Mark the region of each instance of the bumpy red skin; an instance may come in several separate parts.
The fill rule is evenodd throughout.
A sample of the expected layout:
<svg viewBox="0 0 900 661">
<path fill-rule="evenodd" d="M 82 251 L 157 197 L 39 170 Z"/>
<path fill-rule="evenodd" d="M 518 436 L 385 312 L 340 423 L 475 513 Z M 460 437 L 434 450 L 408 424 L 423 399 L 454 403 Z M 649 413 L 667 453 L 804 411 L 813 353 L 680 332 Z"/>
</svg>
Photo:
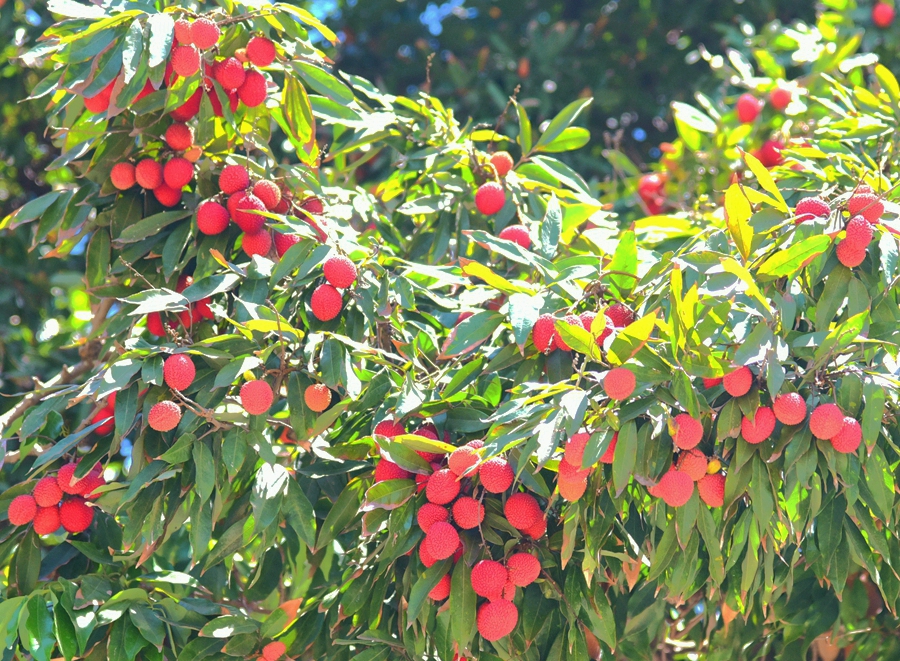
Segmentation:
<svg viewBox="0 0 900 661">
<path fill-rule="evenodd" d="M 485 603 L 479 607 L 477 615 L 477 627 L 479 632 L 484 639 L 491 642 L 504 638 L 515 629 L 518 619 L 518 610 L 512 602 L 501 599 Z"/>
<path fill-rule="evenodd" d="M 258 415 L 266 413 L 271 406 L 274 398 L 274 394 L 270 385 L 266 381 L 256 380 L 247 382 L 240 388 L 240 398 L 243 408 L 249 413 L 253 415 Z"/>
</svg>

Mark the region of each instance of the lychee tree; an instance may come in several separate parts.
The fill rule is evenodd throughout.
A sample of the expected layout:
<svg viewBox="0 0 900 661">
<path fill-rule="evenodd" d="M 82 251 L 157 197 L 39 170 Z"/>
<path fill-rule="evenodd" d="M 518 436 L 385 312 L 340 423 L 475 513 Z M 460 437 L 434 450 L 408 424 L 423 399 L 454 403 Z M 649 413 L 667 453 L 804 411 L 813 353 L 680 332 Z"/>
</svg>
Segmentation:
<svg viewBox="0 0 900 661">
<path fill-rule="evenodd" d="M 803 658 L 811 645 L 845 647 L 847 659 L 896 654 L 899 545 L 895 536 L 896 400 L 897 257 L 890 167 L 900 86 L 885 68 L 869 90 L 834 79 L 833 120 L 772 174 L 752 155 L 743 155 L 742 181 L 725 189 L 723 204 L 668 232 L 617 226 L 585 179 L 554 156 L 587 142 L 576 121 L 591 100 L 576 100 L 537 133 L 522 105 L 510 100 L 508 136 L 491 127 L 464 125 L 436 98 L 395 96 L 332 68 L 324 45 L 335 36 L 304 9 L 284 4 L 188 8 L 134 3 L 103 7 L 58 0 L 50 8 L 65 16 L 26 59 L 55 67 L 32 93 L 46 102 L 60 157 L 78 178 L 6 217 L 3 227 L 33 223 L 34 243 L 62 256 L 85 244 L 85 286 L 92 299 L 92 326 L 81 340 L 81 362 L 23 396 L 0 420 L 6 450 L 0 556 L 4 572 L 0 625 L 6 658 L 317 659 Z"/>
</svg>

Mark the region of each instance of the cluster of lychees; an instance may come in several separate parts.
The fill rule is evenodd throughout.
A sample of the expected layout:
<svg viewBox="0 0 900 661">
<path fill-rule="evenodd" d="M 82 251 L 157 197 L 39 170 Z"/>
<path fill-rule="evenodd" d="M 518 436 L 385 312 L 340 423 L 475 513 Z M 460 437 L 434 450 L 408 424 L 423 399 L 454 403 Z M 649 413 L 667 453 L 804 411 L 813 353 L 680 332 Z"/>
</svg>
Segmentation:
<svg viewBox="0 0 900 661">
<path fill-rule="evenodd" d="M 616 330 L 626 327 L 634 321 L 634 314 L 628 307 L 621 303 L 616 303 L 604 309 L 598 323 L 597 319 L 599 313 L 591 311 L 584 312 L 580 315 L 570 314 L 565 316 L 562 320 L 569 325 L 583 328 L 592 333 L 596 332 L 596 342 L 598 346 L 602 347 L 607 338 L 614 334 Z M 565 351 L 571 350 L 556 328 L 557 317 L 549 312 L 539 316 L 532 327 L 532 340 L 539 352 L 546 353 L 557 349 Z"/>
<path fill-rule="evenodd" d="M 180 324 L 187 332 L 203 320 L 213 320 L 215 316 L 209 306 L 212 299 L 206 297 L 196 302 L 191 306 L 177 315 L 177 321 L 173 319 L 166 320 L 165 316 L 159 312 L 152 312 L 147 315 L 146 322 L 147 330 L 154 336 L 161 337 L 166 334 L 166 325 L 173 330 Z M 194 283 L 191 275 L 183 274 L 177 279 L 176 292 L 181 293 Z"/>
<path fill-rule="evenodd" d="M 96 489 L 106 484 L 102 476 L 102 469 L 98 463 L 88 474 L 79 479 L 75 478 L 76 463 L 70 463 L 61 467 L 56 476 L 45 476 L 36 483 L 31 494 L 19 495 L 11 501 L 8 511 L 8 517 L 11 524 L 17 526 L 33 523 L 35 532 L 40 535 L 46 535 L 54 533 L 61 527 L 69 533 L 82 533 L 92 524 L 94 513 L 92 507 L 86 502 L 100 496 L 94 493 Z"/>
<path fill-rule="evenodd" d="M 507 460 L 499 456 L 482 462 L 480 454 L 483 443 L 476 440 L 459 447 L 448 455 L 417 451 L 431 465 L 433 473 L 416 477 L 420 491 L 424 490 L 426 499 L 417 512 L 417 521 L 425 536 L 419 547 L 419 559 L 428 568 L 438 561 L 452 557 L 456 563 L 464 552 L 459 531 L 477 529 L 485 517 L 484 499 L 503 494 L 513 486 L 514 472 Z M 514 629 L 518 619 L 518 610 L 513 601 L 517 587 L 524 587 L 536 580 L 541 570 L 540 561 L 529 552 L 513 552 L 504 562 L 487 559 L 475 563 L 471 573 L 471 585 L 474 592 L 487 600 L 478 607 L 477 622 L 479 633 L 487 640 L 494 641 L 506 636 Z M 503 506 L 504 515 L 509 524 L 525 536 L 535 539 L 545 535 L 547 526 L 543 512 L 536 498 L 528 493 L 514 492 L 507 497 Z M 412 474 L 383 457 L 375 468 L 375 482 L 396 479 L 409 479 Z M 405 433 L 404 425 L 386 419 L 375 426 L 374 435 L 392 438 Z M 450 595 L 451 579 L 449 573 L 442 577 L 429 594 L 435 601 L 446 599 Z M 416 430 L 414 434 L 437 440 L 437 429 L 431 423 Z"/>
<path fill-rule="evenodd" d="M 568 440 L 565 446 L 563 456 L 559 463 L 557 479 L 557 485 L 560 496 L 564 499 L 571 502 L 578 501 L 587 489 L 587 482 L 596 465 L 583 466 L 583 461 L 585 449 L 591 435 L 587 433 L 577 433 Z M 597 463 L 606 464 L 612 464 L 619 434 L 615 432 L 606 450 Z"/>
<path fill-rule="evenodd" d="M 506 194 L 502 183 L 495 181 L 488 181 L 477 188 L 475 195 L 475 204 L 478 211 L 485 215 L 494 215 L 502 209 L 506 202 Z M 492 154 L 489 160 L 491 168 L 501 182 L 513 167 L 514 163 L 508 152 L 503 151 Z M 522 246 L 527 248 L 530 244 L 530 238 L 527 245 Z M 524 235 L 527 237 L 527 230 Z M 504 236 L 500 238 L 510 238 Z"/>
</svg>

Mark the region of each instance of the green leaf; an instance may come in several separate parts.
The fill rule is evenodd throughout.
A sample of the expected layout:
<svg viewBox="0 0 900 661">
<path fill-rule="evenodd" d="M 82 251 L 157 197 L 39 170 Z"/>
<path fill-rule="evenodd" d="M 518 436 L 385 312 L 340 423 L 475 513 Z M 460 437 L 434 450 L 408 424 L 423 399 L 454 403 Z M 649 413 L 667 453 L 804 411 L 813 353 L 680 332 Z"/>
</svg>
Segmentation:
<svg viewBox="0 0 900 661">
<path fill-rule="evenodd" d="M 255 633 L 258 629 L 257 623 L 250 619 L 242 616 L 230 615 L 225 615 L 214 619 L 203 626 L 199 633 L 201 637 L 222 638 L 230 638 L 235 635 L 243 633 Z"/>
<path fill-rule="evenodd" d="M 319 531 L 315 546 L 316 549 L 322 549 L 334 539 L 356 516 L 359 511 L 360 502 L 359 483 L 350 482 L 344 489 L 329 511 Z"/>
<path fill-rule="evenodd" d="M 375 509 L 393 510 L 405 503 L 415 494 L 416 484 L 413 480 L 403 479 L 394 479 L 376 483 L 366 491 L 364 503 L 361 508 L 363 512 Z"/>
<path fill-rule="evenodd" d="M 539 152 L 551 153 L 572 151 L 581 148 L 590 142 L 590 131 L 584 128 L 570 126 L 562 131 L 553 141 L 545 144 L 539 144 L 535 150 Z"/>
<path fill-rule="evenodd" d="M 92 236 L 87 248 L 85 260 L 86 279 L 89 287 L 95 287 L 103 284 L 107 281 L 111 250 L 109 231 L 105 228 L 98 228 Z"/>
<path fill-rule="evenodd" d="M 785 213 L 789 213 L 789 209 L 785 201 L 783 196 L 772 178 L 769 172 L 756 157 L 749 153 L 743 151 L 742 156 L 750 169 L 756 177 L 761 187 L 772 195 L 777 202 L 776 208 Z"/>
<path fill-rule="evenodd" d="M 147 20 L 147 26 L 149 30 L 149 38 L 148 47 L 149 57 L 148 64 L 151 69 L 157 67 L 165 62 L 170 53 L 174 36 L 174 21 L 171 14 L 165 13 L 156 13 L 150 15 Z"/>
<path fill-rule="evenodd" d="M 838 309 L 842 306 L 847 294 L 852 276 L 851 270 L 841 265 L 837 265 L 827 277 L 824 289 L 816 305 L 815 321 L 816 329 L 824 331 L 828 329 Z"/>
<path fill-rule="evenodd" d="M 867 447 L 872 447 L 876 442 L 881 432 L 886 400 L 886 395 L 882 386 L 871 380 L 867 379 L 864 385 L 863 394 L 865 406 L 863 410 L 861 424 L 863 435 L 863 439 Z"/>
<path fill-rule="evenodd" d="M 635 286 L 637 282 L 638 264 L 637 244 L 635 232 L 631 230 L 626 230 L 620 234 L 613 257 L 608 267 L 610 273 L 609 280 L 616 286 L 623 296 L 628 294 Z"/>
<path fill-rule="evenodd" d="M 547 204 L 546 212 L 540 226 L 540 239 L 541 243 L 540 250 L 542 255 L 549 259 L 555 255 L 558 245 L 562 227 L 562 212 L 556 195 L 552 194 Z"/>
<path fill-rule="evenodd" d="M 792 278 L 815 258 L 826 251 L 831 243 L 831 239 L 826 235 L 817 235 L 805 239 L 794 244 L 785 250 L 778 250 L 759 267 L 758 274 L 761 279 L 774 279 L 782 277 Z"/>
<path fill-rule="evenodd" d="M 638 353 L 650 337 L 657 324 L 657 312 L 655 311 L 635 321 L 617 333 L 609 349 L 607 356 L 613 365 L 622 365 Z"/>
<path fill-rule="evenodd" d="M 452 560 L 448 558 L 437 562 L 427 569 L 418 580 L 414 583 L 410 592 L 409 601 L 407 611 L 407 618 L 408 626 L 411 626 L 420 613 L 428 594 L 449 571 L 452 566 Z"/>
<path fill-rule="evenodd" d="M 39 539 L 31 526 L 18 545 L 13 563 L 16 588 L 19 594 L 24 596 L 34 591 L 38 581 L 41 563 L 41 549 Z"/>
<path fill-rule="evenodd" d="M 31 655 L 37 661 L 50 661 L 56 643 L 53 631 L 53 620 L 43 595 L 35 594 L 29 598 L 21 612 L 19 622 L 19 635 L 21 644 Z"/>
<path fill-rule="evenodd" d="M 503 318 L 499 313 L 488 310 L 474 314 L 457 325 L 447 344 L 443 347 L 442 356 L 446 358 L 457 356 L 470 350 L 490 338 L 502 322 Z"/>
<path fill-rule="evenodd" d="M 449 600 L 451 619 L 450 625 L 453 639 L 462 651 L 467 649 L 474 637 L 476 629 L 476 608 L 477 596 L 474 592 L 471 585 L 471 569 L 467 562 L 459 562 L 454 566 L 451 581 L 451 590 Z M 544 598 L 537 601 L 544 602 Z"/>
<path fill-rule="evenodd" d="M 629 482 L 632 475 L 638 452 L 638 433 L 635 421 L 631 420 L 624 424 L 619 431 L 613 462 L 613 484 L 617 494 L 621 494 Z M 645 425 L 642 429 L 650 429 Z"/>
<path fill-rule="evenodd" d="M 169 225 L 177 221 L 188 217 L 191 213 L 186 210 L 175 210 L 171 211 L 165 211 L 152 215 L 126 227 L 116 239 L 116 243 L 123 244 L 133 243 L 154 235 Z"/>
<path fill-rule="evenodd" d="M 752 214 L 751 207 L 739 184 L 733 184 L 726 190 L 725 197 L 726 225 L 730 235 L 744 260 L 749 258 L 754 233 L 749 221 Z"/>
<path fill-rule="evenodd" d="M 716 122 L 708 116 L 696 108 L 687 104 L 677 101 L 672 103 L 672 109 L 676 121 L 691 127 L 701 132 L 711 134 L 716 132 L 717 128 Z"/>
<path fill-rule="evenodd" d="M 279 464 L 262 463 L 257 472 L 250 501 L 254 516 L 254 530 L 259 533 L 275 523 L 280 513 L 283 500 L 287 491 L 287 486 L 290 479 L 287 469 Z"/>
<path fill-rule="evenodd" d="M 565 130 L 575 121 L 584 109 L 588 107 L 593 100 L 592 98 L 585 98 L 574 101 L 569 104 L 553 118 L 547 128 L 540 137 L 536 145 L 536 149 L 540 150 L 543 146 L 550 145 L 562 135 Z"/>
<path fill-rule="evenodd" d="M 216 466 L 212 453 L 205 443 L 201 440 L 196 440 L 193 445 L 192 451 L 195 473 L 195 486 L 196 492 L 201 501 L 204 502 L 210 498 L 215 490 L 216 474 Z"/>
<path fill-rule="evenodd" d="M 329 72 L 305 62 L 295 60 L 292 64 L 293 69 L 313 90 L 334 101 L 343 105 L 348 105 L 353 103 L 355 99 L 352 89 L 345 83 Z"/>
<path fill-rule="evenodd" d="M 312 505 L 307 497 L 295 480 L 289 480 L 287 487 L 287 492 L 284 504 L 285 516 L 287 521 L 309 548 L 314 548 L 316 539 L 316 520 Z"/>
<path fill-rule="evenodd" d="M 519 133 L 517 139 L 523 155 L 531 153 L 533 142 L 532 131 L 532 127 L 526 111 L 524 107 L 514 100 L 513 102 L 516 108 L 519 127 Z"/>
</svg>

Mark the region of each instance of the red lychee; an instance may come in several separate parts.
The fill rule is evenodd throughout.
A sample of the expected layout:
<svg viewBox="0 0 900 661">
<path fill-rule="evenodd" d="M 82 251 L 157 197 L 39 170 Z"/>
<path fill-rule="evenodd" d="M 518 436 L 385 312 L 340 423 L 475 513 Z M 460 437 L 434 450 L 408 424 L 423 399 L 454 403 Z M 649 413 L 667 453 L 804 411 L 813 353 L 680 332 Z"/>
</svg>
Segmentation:
<svg viewBox="0 0 900 661">
<path fill-rule="evenodd" d="M 724 502 L 725 476 L 719 473 L 704 476 L 697 484 L 700 499 L 709 506 L 714 507 L 721 507 Z"/>
<path fill-rule="evenodd" d="M 506 567 L 499 562 L 492 560 L 482 560 L 475 564 L 471 572 L 471 582 L 473 590 L 477 595 L 491 599 L 499 598 L 508 580 L 508 573 Z"/>
<path fill-rule="evenodd" d="M 710 389 L 722 383 L 723 379 L 722 377 L 714 378 L 708 378 L 704 377 L 702 380 L 703 385 L 705 389 Z"/>
<path fill-rule="evenodd" d="M 84 104 L 87 110 L 93 114 L 98 114 L 106 112 L 108 110 L 115 81 L 114 79 L 96 95 L 84 98 Z"/>
<path fill-rule="evenodd" d="M 177 354 L 168 357 L 165 361 L 163 366 L 165 383 L 172 389 L 180 391 L 187 389 L 192 383 L 196 374 L 195 366 L 189 356 L 185 354 Z"/>
<path fill-rule="evenodd" d="M 543 353 L 550 351 L 557 348 L 558 334 L 555 327 L 555 318 L 552 314 L 546 313 L 539 316 L 532 329 L 532 336 L 533 342 L 537 350 Z"/>
<path fill-rule="evenodd" d="M 410 473 L 389 460 L 381 459 L 377 465 L 374 472 L 374 482 L 376 483 L 388 480 L 401 479 L 409 479 Z"/>
<path fill-rule="evenodd" d="M 33 490 L 32 494 L 36 502 L 39 507 L 53 507 L 59 504 L 63 497 L 63 493 L 55 477 L 51 476 L 45 476 L 38 481 Z"/>
<path fill-rule="evenodd" d="M 629 369 L 625 367 L 616 367 L 609 371 L 606 375 L 603 381 L 603 387 L 606 394 L 613 400 L 621 401 L 631 396 L 635 389 L 636 385 L 636 379 L 634 373 Z"/>
<path fill-rule="evenodd" d="M 347 257 L 343 255 L 332 255 L 326 259 L 323 265 L 324 276 L 329 283 L 335 287 L 340 288 L 348 288 L 354 283 L 357 277 L 357 270 L 355 264 Z"/>
<path fill-rule="evenodd" d="M 514 479 L 514 473 L 512 468 L 506 460 L 500 457 L 495 457 L 481 464 L 479 471 L 479 476 L 482 487 L 487 491 L 491 493 L 501 493 L 507 490 L 511 486 Z"/>
<path fill-rule="evenodd" d="M 286 234 L 276 231 L 274 234 L 274 241 L 277 257 L 282 258 L 289 249 L 300 241 L 300 236 L 291 234 Z"/>
<path fill-rule="evenodd" d="M 475 195 L 475 204 L 479 212 L 485 215 L 493 215 L 500 211 L 504 206 L 506 199 L 505 191 L 501 185 L 495 182 L 488 182 L 479 187 Z"/>
<path fill-rule="evenodd" d="M 871 16 L 874 25 L 881 29 L 886 29 L 891 26 L 895 17 L 895 11 L 894 6 L 887 2 L 878 1 L 873 6 Z"/>
<path fill-rule="evenodd" d="M 229 210 L 234 221 L 246 234 L 255 234 L 260 232 L 264 227 L 266 220 L 265 216 L 255 212 L 265 212 L 266 208 L 263 202 L 252 193 L 238 192 L 233 195 L 229 200 Z"/>
<path fill-rule="evenodd" d="M 460 485 L 455 474 L 448 469 L 441 469 L 431 475 L 427 482 L 426 491 L 426 497 L 429 502 L 441 505 L 449 503 L 455 499 L 460 491 Z"/>
<path fill-rule="evenodd" d="M 586 481 L 592 471 L 592 468 L 579 469 L 572 464 L 564 460 L 559 462 L 558 471 L 559 480 L 567 482 L 582 482 Z"/>
<path fill-rule="evenodd" d="M 185 123 L 176 122 L 169 126 L 165 133 L 164 138 L 169 147 L 175 151 L 184 151 L 188 149 L 193 145 L 194 139 L 194 133 L 192 128 Z"/>
<path fill-rule="evenodd" d="M 703 478 L 707 473 L 708 461 L 706 456 L 700 451 L 696 449 L 690 449 L 680 453 L 678 459 L 676 466 L 678 470 L 687 474 L 696 482 Z"/>
<path fill-rule="evenodd" d="M 331 403 L 332 393 L 330 389 L 323 384 L 312 384 L 305 389 L 304 394 L 304 401 L 307 407 L 311 410 L 318 413 L 326 410 Z"/>
<path fill-rule="evenodd" d="M 165 335 L 165 328 L 163 323 L 161 314 L 158 312 L 152 312 L 147 315 L 146 328 L 153 335 L 160 337 Z"/>
<path fill-rule="evenodd" d="M 137 182 L 142 188 L 150 190 L 158 188 L 163 182 L 163 168 L 156 160 L 149 158 L 145 158 L 138 162 L 135 169 L 135 177 Z"/>
<path fill-rule="evenodd" d="M 738 99 L 736 105 L 736 110 L 738 118 L 741 123 L 752 123 L 759 115 L 762 109 L 763 102 L 749 93 L 744 93 Z"/>
<path fill-rule="evenodd" d="M 505 151 L 500 151 L 491 155 L 490 162 L 499 178 L 504 178 L 513 167 L 514 162 L 510 154 Z"/>
<path fill-rule="evenodd" d="M 422 505 L 417 512 L 417 522 L 422 531 L 427 534 L 431 526 L 435 523 L 441 521 L 446 523 L 449 519 L 450 513 L 445 507 L 429 502 Z"/>
<path fill-rule="evenodd" d="M 776 425 L 776 418 L 771 408 L 764 406 L 757 408 L 753 420 L 747 417 L 742 417 L 741 428 L 741 433 L 745 441 L 752 444 L 757 444 L 761 443 L 769 438 L 774 430 Z"/>
<path fill-rule="evenodd" d="M 234 91 L 241 87 L 244 83 L 246 78 L 246 72 L 242 63 L 234 57 L 230 57 L 223 60 L 216 62 L 212 69 L 212 74 L 215 79 L 222 87 L 225 91 Z"/>
<path fill-rule="evenodd" d="M 829 440 L 835 436 L 841 431 L 843 424 L 844 416 L 837 404 L 827 403 L 817 406 L 810 416 L 809 425 L 811 431 L 814 437 L 823 440 Z"/>
<path fill-rule="evenodd" d="M 169 401 L 161 401 L 151 407 L 148 417 L 148 423 L 151 428 L 157 431 L 166 432 L 175 428 L 181 420 L 182 414 L 181 409 L 175 402 Z"/>
<path fill-rule="evenodd" d="M 250 70 L 246 73 L 245 80 L 238 90 L 238 97 L 241 102 L 248 107 L 252 108 L 261 105 L 265 101 L 267 94 L 267 82 L 264 76 L 257 71 Z"/>
<path fill-rule="evenodd" d="M 606 464 L 612 464 L 613 462 L 615 452 L 618 438 L 618 432 L 615 432 L 611 441 L 604 454 L 600 457 L 599 462 Z"/>
<path fill-rule="evenodd" d="M 91 421 L 91 424 L 103 423 L 94 430 L 97 435 L 101 436 L 105 436 L 109 434 L 113 431 L 115 425 L 114 420 L 114 411 L 111 407 L 107 406 L 100 409 L 94 416 Z"/>
<path fill-rule="evenodd" d="M 34 497 L 28 494 L 16 496 L 11 502 L 8 509 L 8 518 L 11 525 L 18 526 L 29 524 L 34 520 L 38 507 Z"/>
<path fill-rule="evenodd" d="M 248 61 L 258 67 L 266 67 L 270 65 L 274 62 L 276 55 L 276 50 L 273 42 L 266 38 L 257 36 L 250 39 L 245 50 Z"/>
<path fill-rule="evenodd" d="M 249 187 L 249 174 L 246 168 L 241 165 L 228 165 L 223 168 L 218 180 L 219 187 L 222 192 L 229 195 L 242 191 Z"/>
<path fill-rule="evenodd" d="M 680 507 L 687 503 L 693 492 L 694 482 L 688 474 L 673 468 L 664 474 L 656 488 L 656 495 L 661 498 L 668 505 L 674 507 Z"/>
<path fill-rule="evenodd" d="M 748 393 L 753 383 L 753 375 L 749 367 L 743 366 L 725 375 L 723 379 L 723 385 L 726 392 L 734 397 L 739 397 Z"/>
<path fill-rule="evenodd" d="M 857 250 L 865 250 L 873 238 L 874 232 L 873 226 L 862 216 L 854 216 L 848 222 L 846 228 L 846 237 L 844 241 Z"/>
<path fill-rule="evenodd" d="M 424 539 L 424 543 L 430 555 L 439 560 L 451 557 L 457 549 L 460 541 L 458 533 L 452 525 L 446 522 L 439 521 L 432 524 Z"/>
<path fill-rule="evenodd" d="M 320 284 L 314 291 L 310 300 L 310 305 L 313 315 L 320 321 L 329 321 L 335 318 L 341 313 L 343 301 L 340 292 L 329 284 Z"/>
<path fill-rule="evenodd" d="M 273 641 L 264 646 L 262 650 L 262 656 L 260 661 L 277 661 L 286 653 L 286 644 L 281 641 Z"/>
<path fill-rule="evenodd" d="M 174 189 L 179 190 L 188 184 L 193 177 L 193 164 L 185 158 L 179 157 L 173 157 L 164 165 L 163 175 L 166 185 Z"/>
<path fill-rule="evenodd" d="M 462 446 L 451 453 L 448 460 L 448 466 L 451 471 L 458 476 L 462 476 L 470 468 L 477 465 L 479 460 L 479 455 L 474 447 L 467 446 Z M 468 476 L 474 476 L 479 471 L 475 470 L 468 473 Z"/>
<path fill-rule="evenodd" d="M 778 111 L 782 111 L 790 104 L 792 96 L 791 92 L 789 90 L 779 87 L 777 87 L 770 91 L 769 100 L 773 108 Z"/>
<path fill-rule="evenodd" d="M 436 563 L 437 559 L 432 556 L 428 550 L 424 538 L 419 545 L 419 556 L 420 560 L 425 567 L 430 567 Z"/>
<path fill-rule="evenodd" d="M 174 22 L 174 34 L 175 40 L 178 44 L 189 45 L 193 43 L 191 32 L 191 22 L 184 18 L 180 18 Z"/>
<path fill-rule="evenodd" d="M 136 169 L 134 165 L 128 162 L 122 162 L 114 165 L 110 173 L 110 179 L 114 186 L 119 190 L 127 190 L 134 186 L 136 182 Z"/>
<path fill-rule="evenodd" d="M 59 509 L 57 505 L 52 507 L 38 507 L 38 508 L 33 520 L 34 530 L 38 535 L 47 535 L 56 532 L 60 526 Z"/>
<path fill-rule="evenodd" d="M 445 574 L 436 585 L 428 594 L 429 598 L 436 601 L 440 601 L 449 597 L 451 588 L 451 578 L 449 574 Z"/>
<path fill-rule="evenodd" d="M 847 208 L 851 216 L 861 215 L 867 219 L 871 224 L 877 224 L 884 212 L 884 204 L 877 196 L 871 193 L 858 194 L 852 196 L 848 201 Z"/>
<path fill-rule="evenodd" d="M 547 528 L 547 524 L 546 519 L 542 518 L 540 520 L 527 530 L 522 532 L 533 539 L 537 539 L 543 536 L 546 532 Z"/>
<path fill-rule="evenodd" d="M 827 202 L 818 197 L 807 197 L 800 200 L 795 207 L 794 213 L 795 217 L 795 224 L 799 224 L 819 218 L 828 218 L 831 212 L 831 210 Z"/>
<path fill-rule="evenodd" d="M 192 45 L 180 45 L 172 49 L 171 56 L 172 67 L 175 73 L 182 77 L 189 77 L 195 74 L 199 71 L 201 63 L 200 53 L 196 46 Z"/>
<path fill-rule="evenodd" d="M 675 429 L 674 440 L 675 445 L 683 450 L 687 450 L 696 447 L 702 439 L 703 435 L 703 427 L 701 422 L 695 419 L 687 413 L 682 413 L 675 416 L 673 423 Z"/>
<path fill-rule="evenodd" d="M 802 397 L 797 393 L 785 393 L 776 397 L 773 404 L 773 411 L 776 419 L 786 425 L 796 425 L 801 423 L 806 417 L 807 409 L 806 404 Z"/>
<path fill-rule="evenodd" d="M 540 574 L 541 568 L 541 564 L 537 557 L 528 553 L 520 552 L 510 556 L 506 563 L 509 581 L 519 587 L 526 587 L 535 581 Z"/>
<path fill-rule="evenodd" d="M 399 422 L 392 420 L 381 420 L 375 427 L 372 434 L 393 438 L 406 433 L 405 427 Z"/>
<path fill-rule="evenodd" d="M 274 397 L 272 389 L 268 382 L 261 380 L 252 380 L 244 383 L 240 390 L 239 396 L 242 407 L 251 415 L 260 415 L 268 412 L 272 404 Z"/>
<path fill-rule="evenodd" d="M 529 249 L 531 246 L 531 239 L 528 231 L 525 226 L 516 224 L 505 227 L 499 234 L 500 239 L 508 240 L 513 242 L 525 249 Z"/>
<path fill-rule="evenodd" d="M 510 496 L 504 505 L 504 514 L 508 522 L 519 531 L 528 529 L 536 523 L 539 519 L 543 517 L 543 513 L 536 499 L 529 494 L 523 493 L 517 493 Z"/>
<path fill-rule="evenodd" d="M 578 469 L 583 468 L 582 464 L 584 451 L 591 435 L 587 433 L 576 433 L 567 441 L 564 450 L 564 461 Z"/>
<path fill-rule="evenodd" d="M 224 231 L 227 227 L 230 220 L 230 215 L 227 209 L 223 205 L 211 200 L 207 200 L 200 204 L 197 210 L 197 225 L 200 232 L 207 235 L 217 235 Z"/>
<path fill-rule="evenodd" d="M 198 88 L 182 105 L 170 112 L 170 116 L 175 120 L 181 122 L 185 122 L 196 116 L 199 112 L 203 92 L 202 88 Z"/>
<path fill-rule="evenodd" d="M 557 484 L 561 498 L 569 502 L 575 502 L 584 494 L 587 488 L 587 480 L 582 480 L 568 481 L 563 479 L 559 479 Z"/>
<path fill-rule="evenodd" d="M 634 312 L 628 307 L 622 303 L 615 303 L 604 309 L 604 314 L 612 320 L 615 328 L 624 328 L 634 322 Z"/>
<path fill-rule="evenodd" d="M 463 496 L 456 500 L 453 504 L 452 508 L 453 518 L 456 525 L 463 529 L 472 529 L 478 527 L 484 519 L 485 512 L 484 507 L 480 502 L 469 496 Z"/>
<path fill-rule="evenodd" d="M 181 201 L 182 193 L 180 189 L 175 189 L 164 183 L 153 190 L 153 194 L 154 196 L 160 204 L 166 207 L 174 207 Z"/>
<path fill-rule="evenodd" d="M 272 211 L 277 207 L 281 199 L 281 189 L 274 182 L 266 180 L 260 180 L 253 185 L 252 193 L 263 202 L 267 210 Z"/>
<path fill-rule="evenodd" d="M 837 452 L 844 453 L 852 453 L 856 451 L 860 444 L 862 439 L 862 432 L 860 424 L 853 418 L 848 416 L 843 418 L 843 422 L 840 430 L 835 436 L 830 439 L 833 447 Z"/>
<path fill-rule="evenodd" d="M 221 35 L 221 31 L 215 22 L 205 17 L 200 17 L 191 24 L 191 35 L 192 43 L 201 50 L 206 50 L 216 45 Z"/>
<path fill-rule="evenodd" d="M 478 610 L 477 617 L 477 627 L 480 635 L 486 640 L 492 642 L 500 639 L 511 633 L 516 626 L 518 619 L 518 610 L 512 602 L 501 599 L 481 604 Z"/>
<path fill-rule="evenodd" d="M 83 532 L 91 525 L 94 515 L 93 508 L 87 505 L 85 500 L 78 497 L 68 498 L 59 506 L 59 520 L 64 529 L 68 532 L 75 534 Z"/>
<path fill-rule="evenodd" d="M 865 247 L 859 248 L 853 245 L 846 240 L 842 240 L 837 244 L 836 253 L 839 262 L 846 267 L 850 268 L 854 268 L 860 265 L 865 259 L 867 253 Z"/>
<path fill-rule="evenodd" d="M 267 256 L 271 250 L 272 244 L 272 238 L 270 232 L 264 230 L 253 234 L 242 234 L 242 249 L 247 256 L 251 258 L 256 255 Z"/>
</svg>

